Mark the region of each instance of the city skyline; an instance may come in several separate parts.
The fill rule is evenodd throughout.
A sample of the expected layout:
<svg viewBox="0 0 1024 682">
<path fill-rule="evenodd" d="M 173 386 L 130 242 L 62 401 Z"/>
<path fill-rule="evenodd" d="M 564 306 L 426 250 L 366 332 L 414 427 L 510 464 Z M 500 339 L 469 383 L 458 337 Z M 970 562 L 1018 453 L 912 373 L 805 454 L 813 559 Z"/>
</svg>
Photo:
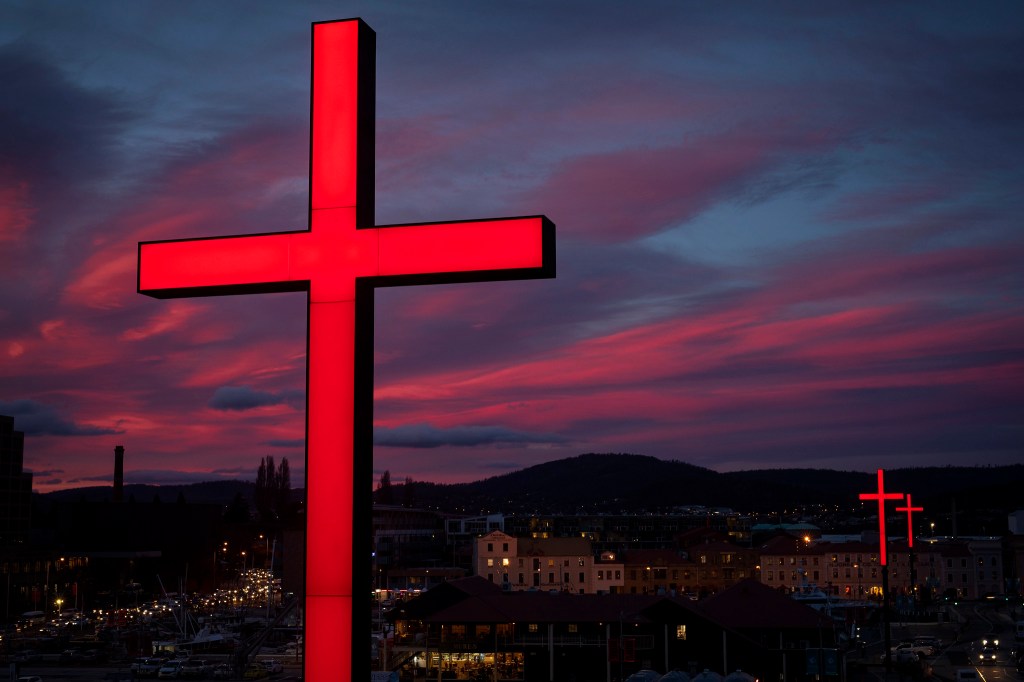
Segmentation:
<svg viewBox="0 0 1024 682">
<path fill-rule="evenodd" d="M 648 3 L 639 7 L 565 2 L 530 6 L 489 3 L 345 5 L 377 32 L 376 215 L 381 224 L 545 214 L 557 225 L 558 279 L 377 290 L 374 471 L 390 470 L 394 480 L 468 481 L 586 452 L 635 452 L 723 471 L 788 466 L 858 470 L 951 464 L 1006 464 L 1022 462 L 1024 233 L 1020 231 L 1024 10 L 1010 3 L 971 7 L 862 6 L 720 8 L 687 3 Z M 0 66 L 9 95 L 0 118 L 0 407 L 26 435 L 25 464 L 41 491 L 110 480 L 114 444 L 126 446 L 125 481 L 161 484 L 253 476 L 261 456 L 288 457 L 297 481 L 302 475 L 306 305 L 303 294 L 155 301 L 135 293 L 138 241 L 305 229 L 308 186 L 309 23 L 342 17 L 331 3 L 242 5 L 12 2 L 0 9 Z"/>
</svg>

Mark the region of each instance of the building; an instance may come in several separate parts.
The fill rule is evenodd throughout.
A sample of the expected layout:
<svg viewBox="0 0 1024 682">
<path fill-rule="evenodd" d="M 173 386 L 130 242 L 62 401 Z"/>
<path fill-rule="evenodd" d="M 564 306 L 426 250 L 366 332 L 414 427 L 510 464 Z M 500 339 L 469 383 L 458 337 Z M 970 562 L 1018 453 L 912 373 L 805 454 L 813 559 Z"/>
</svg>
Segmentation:
<svg viewBox="0 0 1024 682">
<path fill-rule="evenodd" d="M 494 531 L 476 540 L 474 555 L 474 573 L 509 591 L 549 590 L 586 594 L 617 591 L 622 585 L 623 565 L 615 561 L 613 552 L 605 554 L 600 558 L 595 558 L 590 541 L 583 538 L 517 538 L 500 531 Z"/>
<path fill-rule="evenodd" d="M 24 471 L 23 467 L 24 445 L 24 432 L 14 430 L 14 417 L 0 415 L 0 546 L 8 546 L 20 544 L 26 540 L 31 521 L 31 504 L 32 474 Z"/>
<path fill-rule="evenodd" d="M 499 679 L 524 681 L 622 679 L 641 669 L 680 670 L 694 676 L 705 668 L 722 674 L 740 669 L 762 680 L 780 679 L 782 674 L 806 675 L 809 651 L 834 650 L 834 635 L 830 620 L 786 596 L 747 580 L 722 593 L 707 609 L 685 598 L 667 595 L 589 594 L 507 591 L 479 576 L 443 584 L 392 612 L 396 634 L 385 669 L 415 665 L 427 679 Z"/>
<path fill-rule="evenodd" d="M 922 600 L 943 596 L 971 599 L 1002 593 L 1005 582 L 1002 560 L 1004 552 L 1001 538 L 919 538 L 911 552 L 905 540 L 890 540 L 887 551 L 890 595 L 913 595 Z M 851 541 L 831 542 L 779 535 L 760 546 L 760 578 L 763 585 L 792 593 L 809 586 L 815 586 L 830 595 L 848 599 L 881 599 L 884 590 L 878 542 Z"/>
</svg>

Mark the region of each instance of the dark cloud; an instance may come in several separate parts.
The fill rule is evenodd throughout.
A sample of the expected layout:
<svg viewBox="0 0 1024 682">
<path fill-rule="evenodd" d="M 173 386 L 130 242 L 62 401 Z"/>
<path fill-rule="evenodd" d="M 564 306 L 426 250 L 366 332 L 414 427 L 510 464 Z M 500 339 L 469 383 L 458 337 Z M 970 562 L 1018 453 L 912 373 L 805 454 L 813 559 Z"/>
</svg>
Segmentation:
<svg viewBox="0 0 1024 682">
<path fill-rule="evenodd" d="M 76 184 L 81 183 L 80 173 L 87 178 L 109 160 L 116 135 L 133 115 L 111 94 L 89 90 L 71 81 L 62 71 L 50 64 L 39 51 L 21 44 L 0 46 L 0 80 L 4 85 L 4 104 L 0 108 L 0 167 L 16 168 L 21 179 L 35 183 L 44 182 L 59 186 L 67 178 L 76 176 Z"/>
<path fill-rule="evenodd" d="M 15 429 L 23 432 L 28 435 L 91 436 L 117 434 L 125 433 L 122 429 L 109 428 L 78 424 L 73 420 L 61 415 L 57 409 L 32 400 L 17 400 L 8 402 L 0 401 L 0 414 L 4 414 L 15 418 Z"/>
<path fill-rule="evenodd" d="M 284 404 L 292 404 L 296 396 L 296 391 L 284 391 L 276 393 L 256 390 L 246 386 L 224 386 L 217 389 L 207 404 L 210 408 L 221 410 L 243 411 L 260 407 Z"/>
<path fill-rule="evenodd" d="M 546 444 L 564 442 L 561 438 L 547 434 L 535 434 L 518 431 L 499 426 L 470 426 L 439 429 L 429 424 L 412 424 L 393 428 L 381 427 L 374 427 L 374 445 L 393 447 L 432 448 L 447 446 L 463 447 L 496 444 Z"/>
<path fill-rule="evenodd" d="M 271 447 L 284 448 L 300 448 L 305 446 L 305 439 L 274 439 L 265 441 L 265 444 Z"/>
</svg>

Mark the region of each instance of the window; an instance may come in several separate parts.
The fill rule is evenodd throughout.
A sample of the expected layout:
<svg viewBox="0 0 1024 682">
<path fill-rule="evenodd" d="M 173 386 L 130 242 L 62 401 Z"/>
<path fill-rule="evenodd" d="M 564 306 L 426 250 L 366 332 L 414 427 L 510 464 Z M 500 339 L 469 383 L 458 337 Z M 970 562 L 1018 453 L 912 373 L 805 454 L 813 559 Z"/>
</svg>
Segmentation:
<svg viewBox="0 0 1024 682">
<path fill-rule="evenodd" d="M 502 566 L 506 567 L 509 566 L 509 560 L 506 556 L 506 558 L 502 558 Z"/>
<path fill-rule="evenodd" d="M 494 559 L 492 558 L 488 558 L 487 561 L 487 566 L 489 567 L 493 567 L 494 565 Z"/>
<path fill-rule="evenodd" d="M 549 572 L 548 575 L 548 583 L 552 585 L 555 581 L 555 575 L 553 572 Z"/>
<path fill-rule="evenodd" d="M 509 544 L 507 543 L 503 543 L 502 549 L 504 552 L 508 552 L 509 550 Z"/>
<path fill-rule="evenodd" d="M 615 573 L 615 579 L 617 580 L 621 580 L 621 572 L 620 570 L 616 570 Z"/>
<path fill-rule="evenodd" d="M 528 624 L 528 630 L 530 633 L 534 633 L 538 632 L 538 625 L 535 623 L 532 623 Z"/>
<path fill-rule="evenodd" d="M 676 628 L 676 636 L 678 640 L 686 640 L 687 636 L 686 625 L 684 624 L 679 624 Z"/>
<path fill-rule="evenodd" d="M 586 581 L 584 572 L 581 572 L 577 575 L 579 575 L 579 583 L 583 585 Z"/>
<path fill-rule="evenodd" d="M 578 560 L 578 566 L 580 567 L 584 567 L 585 565 L 585 561 L 583 557 L 580 557 Z"/>
<path fill-rule="evenodd" d="M 574 634 L 578 632 L 578 625 L 574 623 L 570 623 L 569 625 L 568 623 L 568 632 Z"/>
<path fill-rule="evenodd" d="M 553 567 L 554 565 L 554 559 L 548 559 L 547 565 L 549 566 L 547 567 Z"/>
<path fill-rule="evenodd" d="M 598 576 L 597 574 L 598 580 L 604 580 L 604 571 L 602 570 L 598 570 Z"/>
<path fill-rule="evenodd" d="M 464 637 L 466 633 L 466 626 L 463 624 L 452 624 L 451 629 L 452 635 L 457 636 Z"/>
<path fill-rule="evenodd" d="M 773 581 L 774 577 L 774 573 L 772 570 L 768 570 L 767 573 L 767 581 Z"/>
<path fill-rule="evenodd" d="M 520 558 L 518 560 L 518 567 L 521 568 L 524 566 L 524 559 Z"/>
<path fill-rule="evenodd" d="M 569 583 L 570 581 L 570 576 L 568 572 L 567 572 L 563 574 L 563 583 Z"/>
<path fill-rule="evenodd" d="M 493 583 L 494 581 L 494 577 L 493 573 L 488 573 L 488 580 Z"/>
<path fill-rule="evenodd" d="M 518 584 L 525 584 L 524 578 L 524 574 L 519 572 L 518 577 Z"/>
<path fill-rule="evenodd" d="M 493 543 L 487 543 L 487 551 L 489 552 L 493 552 Z"/>
<path fill-rule="evenodd" d="M 702 564 L 706 564 L 707 562 L 707 556 L 703 554 L 701 555 L 700 556 L 700 563 Z"/>
</svg>

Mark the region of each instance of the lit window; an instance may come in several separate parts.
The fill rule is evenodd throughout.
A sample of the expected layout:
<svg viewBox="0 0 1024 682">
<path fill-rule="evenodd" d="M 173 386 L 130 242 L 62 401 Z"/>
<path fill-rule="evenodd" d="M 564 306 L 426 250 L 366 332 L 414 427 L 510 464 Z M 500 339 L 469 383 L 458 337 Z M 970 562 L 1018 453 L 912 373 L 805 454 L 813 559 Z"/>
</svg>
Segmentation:
<svg viewBox="0 0 1024 682">
<path fill-rule="evenodd" d="M 509 562 L 510 563 L 508 558 L 502 558 L 502 566 L 506 566 L 505 567 L 509 566 Z"/>
<path fill-rule="evenodd" d="M 686 624 L 681 624 L 677 625 L 676 632 L 676 636 L 678 640 L 687 640 Z"/>
<path fill-rule="evenodd" d="M 492 558 L 488 558 L 487 561 L 487 566 L 489 567 L 493 567 L 494 565 L 494 559 Z"/>
<path fill-rule="evenodd" d="M 568 632 L 571 633 L 576 633 L 578 632 L 578 628 L 577 624 L 572 623 L 568 625 Z"/>
<path fill-rule="evenodd" d="M 538 625 L 535 623 L 530 623 L 528 626 L 528 630 L 530 633 L 534 633 L 538 632 Z"/>
</svg>

